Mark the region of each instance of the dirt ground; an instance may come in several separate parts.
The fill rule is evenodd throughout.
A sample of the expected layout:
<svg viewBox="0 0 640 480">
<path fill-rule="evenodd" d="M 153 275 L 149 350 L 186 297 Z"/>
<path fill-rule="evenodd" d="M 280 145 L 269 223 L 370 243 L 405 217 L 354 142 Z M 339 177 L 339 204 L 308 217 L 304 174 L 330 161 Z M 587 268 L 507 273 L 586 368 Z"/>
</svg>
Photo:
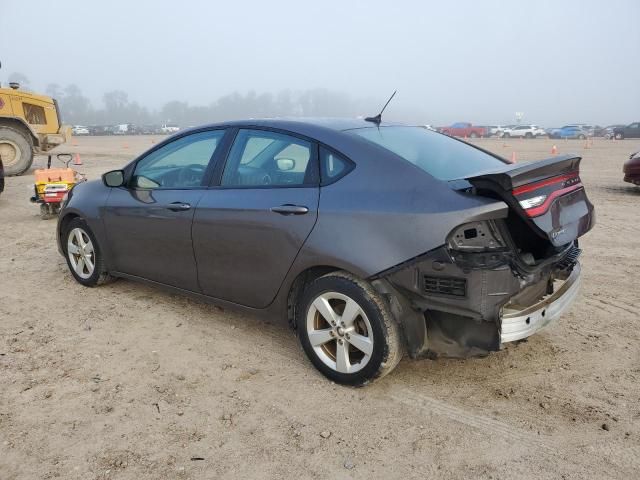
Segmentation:
<svg viewBox="0 0 640 480">
<path fill-rule="evenodd" d="M 554 142 L 560 151 L 583 154 L 582 177 L 597 213 L 597 227 L 582 240 L 584 281 L 581 296 L 561 321 L 526 341 L 485 358 L 466 360 L 404 360 L 392 374 L 367 388 L 353 389 L 331 384 L 311 367 L 293 335 L 279 319 L 267 322 L 123 280 L 97 289 L 85 289 L 73 280 L 54 242 L 55 220 L 40 220 L 38 208 L 27 201 L 32 191 L 32 175 L 7 179 L 6 191 L 0 195 L 0 480 L 25 479 L 386 478 L 576 479 L 637 478 L 640 471 L 640 336 L 638 315 L 640 258 L 640 188 L 622 183 L 621 165 L 630 153 L 640 149 L 640 140 L 610 141 L 596 139 L 588 150 L 583 141 L 503 140 L 488 139 L 475 142 L 508 158 L 515 150 L 519 161 L 548 157 Z M 80 153 L 89 179 L 121 165 L 157 141 L 159 137 L 84 137 L 63 149 Z"/>
</svg>

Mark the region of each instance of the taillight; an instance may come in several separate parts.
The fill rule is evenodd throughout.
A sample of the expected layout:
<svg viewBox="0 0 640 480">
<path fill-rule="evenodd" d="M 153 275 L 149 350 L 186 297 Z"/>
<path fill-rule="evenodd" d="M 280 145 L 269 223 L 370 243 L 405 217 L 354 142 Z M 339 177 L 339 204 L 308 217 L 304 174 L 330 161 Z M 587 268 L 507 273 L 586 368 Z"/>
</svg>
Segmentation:
<svg viewBox="0 0 640 480">
<path fill-rule="evenodd" d="M 513 189 L 512 192 L 525 212 L 530 217 L 536 217 L 546 213 L 553 201 L 557 198 L 578 189 L 582 188 L 582 184 L 578 172 L 572 172 L 572 173 L 547 179 L 537 182 L 520 186 Z"/>
</svg>

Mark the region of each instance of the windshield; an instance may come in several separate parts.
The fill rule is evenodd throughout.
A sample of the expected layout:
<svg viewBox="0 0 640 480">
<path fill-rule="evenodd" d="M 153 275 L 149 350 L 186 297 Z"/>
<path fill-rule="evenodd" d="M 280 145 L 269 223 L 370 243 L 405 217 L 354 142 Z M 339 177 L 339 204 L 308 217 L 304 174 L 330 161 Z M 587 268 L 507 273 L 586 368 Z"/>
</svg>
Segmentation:
<svg viewBox="0 0 640 480">
<path fill-rule="evenodd" d="M 396 154 L 420 168 L 434 177 L 446 181 L 469 177 L 491 169 L 503 167 L 507 162 L 500 159 L 453 138 L 420 127 L 400 126 L 388 126 L 376 128 L 365 128 L 349 130 L 348 133 L 357 135 Z"/>
</svg>

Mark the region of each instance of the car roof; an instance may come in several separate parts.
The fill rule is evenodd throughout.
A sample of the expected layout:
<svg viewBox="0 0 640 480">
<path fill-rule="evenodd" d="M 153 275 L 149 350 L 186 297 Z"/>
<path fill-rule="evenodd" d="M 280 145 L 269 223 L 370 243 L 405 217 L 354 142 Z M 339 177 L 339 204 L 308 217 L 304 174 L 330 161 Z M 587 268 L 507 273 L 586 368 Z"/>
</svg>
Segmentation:
<svg viewBox="0 0 640 480">
<path fill-rule="evenodd" d="M 281 129 L 293 133 L 313 138 L 325 142 L 329 142 L 337 136 L 343 136 L 343 132 L 350 130 L 368 128 L 378 128 L 375 123 L 366 121 L 362 118 L 342 118 L 320 117 L 297 117 L 289 118 L 286 117 L 282 118 L 269 118 L 238 120 L 201 125 L 192 129 L 186 129 L 181 132 L 183 134 L 190 131 L 210 128 L 233 127 L 239 127 L 252 128 L 250 127 Z M 411 125 L 407 124 L 382 121 L 379 126 L 381 127 L 396 126 L 414 126 L 424 128 L 418 125 Z"/>
<path fill-rule="evenodd" d="M 288 129 L 295 127 L 303 129 L 312 126 L 321 127 L 339 131 L 361 128 L 372 128 L 377 127 L 375 123 L 364 120 L 364 118 L 316 117 L 279 117 L 275 118 L 252 118 L 241 120 L 235 120 L 204 125 L 198 127 L 237 126 L 252 125 L 266 127 Z M 409 126 L 408 124 L 382 121 L 380 127 L 389 126 Z"/>
</svg>

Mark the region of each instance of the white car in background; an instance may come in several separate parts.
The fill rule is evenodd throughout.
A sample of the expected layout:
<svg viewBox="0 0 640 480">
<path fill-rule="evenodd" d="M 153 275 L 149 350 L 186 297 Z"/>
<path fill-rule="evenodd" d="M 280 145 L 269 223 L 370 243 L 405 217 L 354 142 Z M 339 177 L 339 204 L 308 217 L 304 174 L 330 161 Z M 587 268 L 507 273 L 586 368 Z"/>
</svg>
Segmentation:
<svg viewBox="0 0 640 480">
<path fill-rule="evenodd" d="M 177 132 L 180 130 L 179 126 L 174 124 L 163 124 L 161 128 L 162 133 L 169 134 Z"/>
<path fill-rule="evenodd" d="M 489 135 L 490 136 L 496 136 L 501 137 L 503 133 L 506 129 L 510 128 L 509 126 L 501 125 L 491 125 L 487 127 Z"/>
<path fill-rule="evenodd" d="M 505 138 L 513 137 L 518 138 L 535 138 L 540 136 L 544 136 L 547 134 L 545 130 L 536 125 L 518 125 L 511 128 L 505 129 L 503 132 L 502 137 Z"/>
<path fill-rule="evenodd" d="M 89 129 L 87 127 L 79 125 L 76 125 L 72 127 L 72 134 L 77 136 L 82 135 L 89 135 L 90 133 Z"/>
</svg>

